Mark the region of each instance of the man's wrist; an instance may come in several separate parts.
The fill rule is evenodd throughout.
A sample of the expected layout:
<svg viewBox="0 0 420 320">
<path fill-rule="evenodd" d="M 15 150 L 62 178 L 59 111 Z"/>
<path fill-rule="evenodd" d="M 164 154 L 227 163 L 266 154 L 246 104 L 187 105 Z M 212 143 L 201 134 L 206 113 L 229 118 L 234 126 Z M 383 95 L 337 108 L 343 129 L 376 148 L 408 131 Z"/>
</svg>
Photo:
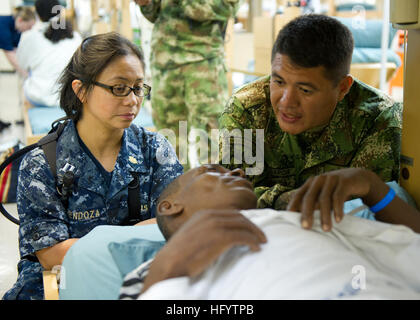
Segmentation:
<svg viewBox="0 0 420 320">
<path fill-rule="evenodd" d="M 391 188 L 389 188 L 389 192 L 386 195 L 386 196 L 373 206 L 370 207 L 370 209 L 373 213 L 377 213 L 381 211 L 390 204 L 395 197 L 396 195 L 395 191 Z"/>
<path fill-rule="evenodd" d="M 389 187 L 374 173 L 370 171 L 366 170 L 364 172 L 367 182 L 369 185 L 369 191 L 366 196 L 362 197 L 363 201 L 367 206 L 371 207 L 373 206 L 383 199 L 387 194 L 389 190 Z"/>
</svg>

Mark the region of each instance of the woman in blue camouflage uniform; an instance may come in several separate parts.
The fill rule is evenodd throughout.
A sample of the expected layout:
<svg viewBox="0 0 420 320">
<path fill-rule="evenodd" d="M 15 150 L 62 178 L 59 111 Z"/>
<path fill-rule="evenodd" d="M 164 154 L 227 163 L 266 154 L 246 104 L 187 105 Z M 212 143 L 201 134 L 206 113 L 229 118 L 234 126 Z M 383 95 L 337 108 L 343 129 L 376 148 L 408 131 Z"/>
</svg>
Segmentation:
<svg viewBox="0 0 420 320">
<path fill-rule="evenodd" d="M 140 187 L 140 210 L 138 221 L 155 218 L 155 203 L 164 187 L 183 172 L 172 147 L 162 135 L 150 132 L 132 123 L 140 109 L 143 98 L 150 92 L 150 87 L 143 83 L 144 75 L 144 60 L 141 51 L 129 41 L 116 33 L 107 33 L 86 38 L 76 51 L 60 78 L 61 91 L 60 104 L 70 119 L 57 141 L 56 158 L 58 182 L 68 170 L 75 175 L 71 193 L 65 205 L 56 189 L 56 182 L 50 169 L 43 150 L 37 148 L 26 155 L 21 163 L 17 199 L 20 222 L 19 233 L 20 260 L 18 266 L 19 275 L 16 283 L 2 299 L 43 299 L 42 271 L 61 264 L 67 250 L 80 238 L 99 225 L 126 225 L 128 213 L 128 186 L 137 174 Z"/>
</svg>

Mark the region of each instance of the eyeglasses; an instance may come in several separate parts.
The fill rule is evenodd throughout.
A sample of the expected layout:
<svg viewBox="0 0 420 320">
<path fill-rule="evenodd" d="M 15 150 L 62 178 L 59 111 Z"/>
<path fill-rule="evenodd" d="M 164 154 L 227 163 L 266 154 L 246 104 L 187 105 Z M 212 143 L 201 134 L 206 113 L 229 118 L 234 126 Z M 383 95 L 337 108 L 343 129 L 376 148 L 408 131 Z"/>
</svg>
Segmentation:
<svg viewBox="0 0 420 320">
<path fill-rule="evenodd" d="M 151 87 L 148 85 L 144 84 L 140 86 L 133 87 L 133 88 L 126 85 L 121 84 L 112 86 L 107 85 L 97 82 L 93 82 L 93 84 L 109 90 L 110 90 L 112 94 L 119 97 L 123 97 L 128 96 L 131 92 L 132 91 L 136 96 L 141 97 L 147 96 L 149 95 L 151 91 Z"/>
</svg>

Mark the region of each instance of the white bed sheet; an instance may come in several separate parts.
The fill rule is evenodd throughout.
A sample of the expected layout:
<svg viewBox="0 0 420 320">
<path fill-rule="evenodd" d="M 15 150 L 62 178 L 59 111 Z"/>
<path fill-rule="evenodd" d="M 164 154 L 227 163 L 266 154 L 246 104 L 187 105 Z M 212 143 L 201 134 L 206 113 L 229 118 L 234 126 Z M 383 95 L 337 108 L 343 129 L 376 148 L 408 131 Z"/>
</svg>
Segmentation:
<svg viewBox="0 0 420 320">
<path fill-rule="evenodd" d="M 340 224 L 334 223 L 333 231 L 326 233 L 322 230 L 317 212 L 314 222 L 314 227 L 312 231 L 303 230 L 300 226 L 300 214 L 292 212 L 265 209 L 242 211 L 245 215 L 262 228 L 269 240 L 260 252 L 252 253 L 245 247 L 234 248 L 222 255 L 215 264 L 194 281 L 184 277 L 165 280 L 149 288 L 139 299 L 325 299 L 420 299 L 420 236 L 407 227 L 382 223 L 346 215 Z"/>
</svg>

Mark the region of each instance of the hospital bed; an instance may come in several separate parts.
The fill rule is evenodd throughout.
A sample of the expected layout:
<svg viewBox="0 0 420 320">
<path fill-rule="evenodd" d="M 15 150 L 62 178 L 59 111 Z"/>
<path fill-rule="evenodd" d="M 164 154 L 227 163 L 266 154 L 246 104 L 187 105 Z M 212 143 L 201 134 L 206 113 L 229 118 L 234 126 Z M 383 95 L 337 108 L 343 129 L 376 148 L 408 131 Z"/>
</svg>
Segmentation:
<svg viewBox="0 0 420 320">
<path fill-rule="evenodd" d="M 157 224 L 140 226 L 98 226 L 71 247 L 63 260 L 62 271 L 58 268 L 51 271 L 44 271 L 44 292 L 46 300 L 55 300 L 60 298 L 65 300 L 79 299 L 83 300 L 88 299 L 117 299 L 122 282 L 125 276 L 141 264 L 154 256 L 165 243 Z M 371 221 L 375 220 L 373 214 L 363 204 L 360 198 L 345 202 L 344 213 Z M 408 193 L 395 182 L 391 182 L 387 184 L 395 190 L 397 195 L 412 206 L 416 206 L 415 202 Z M 80 272 L 76 270 L 84 270 L 88 272 Z M 59 277 L 60 283 L 56 282 Z M 88 293 L 85 288 L 89 287 Z"/>
</svg>

